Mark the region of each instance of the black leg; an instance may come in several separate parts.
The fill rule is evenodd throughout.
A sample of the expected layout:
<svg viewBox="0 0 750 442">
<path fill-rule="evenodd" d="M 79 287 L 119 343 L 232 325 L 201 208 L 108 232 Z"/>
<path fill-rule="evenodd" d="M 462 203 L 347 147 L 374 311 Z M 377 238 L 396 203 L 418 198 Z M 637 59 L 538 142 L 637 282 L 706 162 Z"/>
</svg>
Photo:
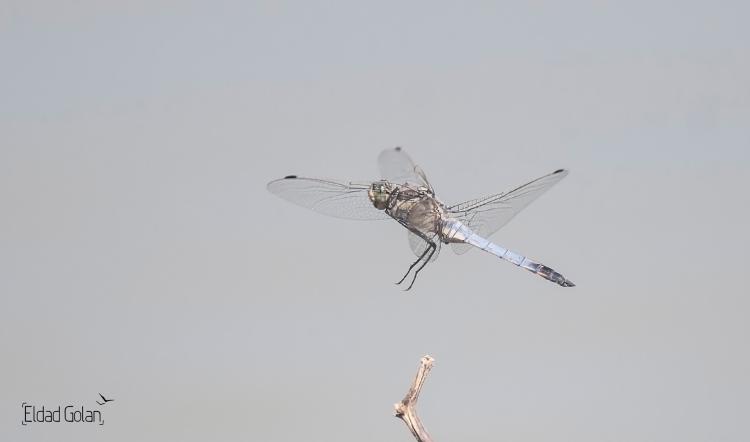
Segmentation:
<svg viewBox="0 0 750 442">
<path fill-rule="evenodd" d="M 430 260 L 434 254 L 436 250 L 437 246 L 433 241 L 429 241 L 429 246 L 425 252 L 430 249 L 430 254 L 424 261 L 420 267 L 414 272 L 412 282 L 406 290 L 407 291 L 411 289 L 415 281 L 418 274 L 426 265 Z"/>
<path fill-rule="evenodd" d="M 417 273 L 423 269 L 435 253 L 437 247 L 435 243 L 423 233 L 417 229 L 411 228 L 404 222 L 400 221 L 398 222 L 410 231 L 418 236 L 428 244 L 428 246 L 415 262 L 411 264 L 405 275 L 396 284 L 401 284 L 406 278 L 415 266 L 424 260 L 422 264 L 415 273 L 413 278 L 409 286 L 406 290 L 409 290 L 415 282 Z M 427 256 L 428 252 L 430 253 L 426 260 L 423 259 Z"/>
<path fill-rule="evenodd" d="M 402 283 L 406 278 L 414 267 L 425 257 L 427 253 L 430 249 L 428 247 L 417 260 L 413 263 L 411 265 L 406 273 L 401 279 L 401 280 L 396 283 L 398 285 Z"/>
</svg>

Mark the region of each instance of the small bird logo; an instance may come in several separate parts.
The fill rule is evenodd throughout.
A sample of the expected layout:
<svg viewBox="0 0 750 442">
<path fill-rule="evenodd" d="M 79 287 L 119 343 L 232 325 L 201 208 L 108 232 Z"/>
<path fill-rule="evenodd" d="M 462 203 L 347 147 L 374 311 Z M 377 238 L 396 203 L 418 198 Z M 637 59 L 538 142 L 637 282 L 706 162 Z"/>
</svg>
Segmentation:
<svg viewBox="0 0 750 442">
<path fill-rule="evenodd" d="M 105 405 L 107 402 L 114 401 L 114 399 L 108 399 L 104 397 L 100 392 L 99 395 L 102 398 L 103 402 L 97 401 L 95 402 L 100 405 Z"/>
</svg>

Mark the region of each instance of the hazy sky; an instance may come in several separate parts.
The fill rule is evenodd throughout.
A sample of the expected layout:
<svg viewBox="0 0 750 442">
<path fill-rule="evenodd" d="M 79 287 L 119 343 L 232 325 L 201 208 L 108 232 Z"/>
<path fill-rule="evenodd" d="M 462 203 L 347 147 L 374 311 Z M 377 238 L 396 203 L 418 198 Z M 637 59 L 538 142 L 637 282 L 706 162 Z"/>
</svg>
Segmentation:
<svg viewBox="0 0 750 442">
<path fill-rule="evenodd" d="M 0 9 L 0 440 L 367 441 L 411 441 L 411 434 L 391 415 L 426 352 L 437 358 L 419 405 L 423 420 L 437 441 L 750 441 L 750 361 L 747 274 L 750 215 L 747 176 L 750 166 L 750 4 L 746 2 L 408 2 L 45 2 L 4 0 Z M 493 237 L 496 242 L 552 266 L 578 285 L 566 290 L 478 250 L 458 257 L 446 248 L 408 293 L 394 285 L 413 259 L 403 229 L 394 222 L 354 222 L 325 217 L 284 202 L 265 191 L 266 182 L 291 173 L 359 181 L 376 178 L 378 152 L 400 144 L 427 172 L 442 201 L 456 202 L 502 191 L 564 166 L 572 173 Z M 51 406 L 75 404 L 104 409 L 104 426 L 65 423 L 22 426 L 22 402 Z M 94 403 L 98 392 L 116 400 L 101 408 Z"/>
</svg>

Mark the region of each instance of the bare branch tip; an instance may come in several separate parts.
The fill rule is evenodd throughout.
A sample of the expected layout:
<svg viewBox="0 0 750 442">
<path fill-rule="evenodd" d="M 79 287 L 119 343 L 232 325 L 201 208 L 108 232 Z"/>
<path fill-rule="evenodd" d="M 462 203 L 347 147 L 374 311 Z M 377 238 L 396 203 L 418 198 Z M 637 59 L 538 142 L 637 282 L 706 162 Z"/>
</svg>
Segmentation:
<svg viewBox="0 0 750 442">
<path fill-rule="evenodd" d="M 420 360 L 420 366 L 410 388 L 405 397 L 401 402 L 394 404 L 394 415 L 404 421 L 407 426 L 418 442 L 432 442 L 431 438 L 424 427 L 416 412 L 416 405 L 420 391 L 426 378 L 434 363 L 434 359 L 429 355 L 425 355 Z"/>
</svg>

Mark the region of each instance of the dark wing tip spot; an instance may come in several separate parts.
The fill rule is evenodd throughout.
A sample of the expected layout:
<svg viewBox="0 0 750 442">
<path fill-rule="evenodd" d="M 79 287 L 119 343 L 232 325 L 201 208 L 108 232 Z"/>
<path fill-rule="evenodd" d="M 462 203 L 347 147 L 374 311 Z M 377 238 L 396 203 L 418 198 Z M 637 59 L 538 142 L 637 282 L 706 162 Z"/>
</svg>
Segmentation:
<svg viewBox="0 0 750 442">
<path fill-rule="evenodd" d="M 398 146 L 396 147 L 395 148 L 396 151 L 400 151 L 403 149 L 399 146 Z"/>
<path fill-rule="evenodd" d="M 284 179 L 296 179 L 297 177 L 297 175 L 287 175 L 289 176 L 285 176 Z"/>
<path fill-rule="evenodd" d="M 560 173 L 565 171 L 565 169 L 559 169 L 554 172 L 553 173 L 555 174 Z"/>
</svg>

